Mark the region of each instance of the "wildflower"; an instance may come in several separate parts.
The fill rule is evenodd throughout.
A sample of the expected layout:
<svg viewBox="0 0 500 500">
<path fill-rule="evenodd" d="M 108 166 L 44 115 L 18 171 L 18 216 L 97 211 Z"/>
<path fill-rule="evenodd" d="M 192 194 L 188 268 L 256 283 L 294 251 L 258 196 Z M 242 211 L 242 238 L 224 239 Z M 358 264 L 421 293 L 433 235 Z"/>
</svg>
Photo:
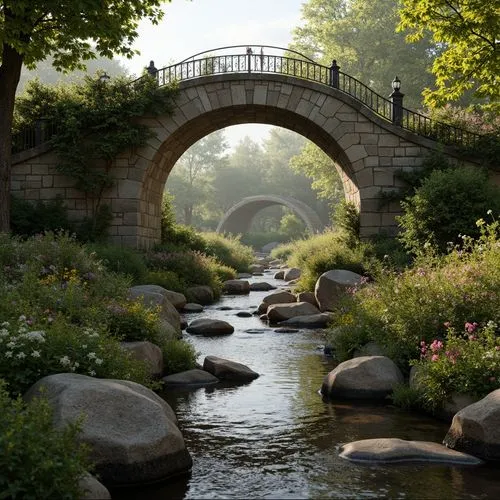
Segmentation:
<svg viewBox="0 0 500 500">
<path fill-rule="evenodd" d="M 4 355 L 7 358 L 11 358 L 13 354 L 13 352 L 11 351 L 6 351 Z"/>
<path fill-rule="evenodd" d="M 103 363 L 103 359 L 99 358 L 97 358 L 96 357 L 95 362 L 97 365 L 101 365 Z"/>
<path fill-rule="evenodd" d="M 10 323 L 8 322 L 4 322 L 0 324 L 1 327 L 4 328 L 8 328 L 10 327 Z"/>
<path fill-rule="evenodd" d="M 432 361 L 435 362 L 439 360 L 439 355 L 437 354 L 433 354 L 431 358 Z"/>
<path fill-rule="evenodd" d="M 97 373 L 93 370 L 91 370 L 88 372 L 90 376 L 95 376 L 96 374 Z"/>
<path fill-rule="evenodd" d="M 19 322 L 25 322 L 26 320 L 26 316 L 24 315 L 20 315 L 18 319 Z"/>
<path fill-rule="evenodd" d="M 486 212 L 487 214 L 488 215 L 492 215 L 492 209 L 490 209 Z"/>
<path fill-rule="evenodd" d="M 45 342 L 45 332 L 43 331 L 32 331 L 27 333 L 26 334 L 25 332 L 24 337 L 30 340 L 34 340 L 40 342 Z"/>
<path fill-rule="evenodd" d="M 23 352 L 20 352 L 15 356 L 19 359 L 24 359 L 26 356 L 27 355 Z"/>
<path fill-rule="evenodd" d="M 465 324 L 465 328 L 468 333 L 473 333 L 476 329 L 478 325 L 476 322 L 470 323 L 471 322 L 466 322 Z"/>
<path fill-rule="evenodd" d="M 68 366 L 72 363 L 71 362 L 68 356 L 67 357 L 66 355 L 59 359 L 60 364 L 64 366 Z"/>
<path fill-rule="evenodd" d="M 91 360 L 96 359 L 96 355 L 95 352 L 91 352 L 87 354 L 87 357 Z"/>
<path fill-rule="evenodd" d="M 430 346 L 431 351 L 435 353 L 440 351 L 443 347 L 443 342 L 436 340 L 434 340 Z"/>
<path fill-rule="evenodd" d="M 32 350 L 31 356 L 35 358 L 39 358 L 40 356 L 40 351 L 36 350 L 34 350 L 33 352 Z"/>
<path fill-rule="evenodd" d="M 451 322 L 447 321 L 445 322 L 443 323 L 445 324 L 443 324 L 445 328 L 449 329 L 451 326 Z"/>
<path fill-rule="evenodd" d="M 16 347 L 17 344 L 13 341 L 11 341 L 6 344 L 6 345 L 8 348 L 12 348 Z"/>
</svg>

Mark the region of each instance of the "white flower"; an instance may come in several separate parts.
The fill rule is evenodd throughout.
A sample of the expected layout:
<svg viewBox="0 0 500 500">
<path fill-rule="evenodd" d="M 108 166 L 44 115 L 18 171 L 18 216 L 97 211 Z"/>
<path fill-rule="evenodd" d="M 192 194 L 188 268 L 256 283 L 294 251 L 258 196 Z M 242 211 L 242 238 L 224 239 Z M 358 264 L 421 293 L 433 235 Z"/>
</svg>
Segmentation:
<svg viewBox="0 0 500 500">
<path fill-rule="evenodd" d="M 101 365 L 103 363 L 103 359 L 99 358 L 97 358 L 96 357 L 95 362 L 97 365 Z"/>
<path fill-rule="evenodd" d="M 24 337 L 30 340 L 35 340 L 39 342 L 45 342 L 45 332 L 43 331 L 32 331 L 24 334 Z"/>
<path fill-rule="evenodd" d="M 20 352 L 15 356 L 19 359 L 24 359 L 26 356 L 27 355 L 23 352 Z"/>
<path fill-rule="evenodd" d="M 26 317 L 25 315 L 21 315 L 20 317 L 19 315 L 18 321 L 20 322 L 24 322 L 26 321 Z"/>
<path fill-rule="evenodd" d="M 88 372 L 90 376 L 95 376 L 96 374 L 97 373 L 93 370 L 91 370 Z"/>
<path fill-rule="evenodd" d="M 87 356 L 90 360 L 95 359 L 96 359 L 96 355 L 95 352 L 89 352 L 87 355 Z"/>
<path fill-rule="evenodd" d="M 64 366 L 68 366 L 72 363 L 71 362 L 68 356 L 64 356 L 58 361 Z"/>
<path fill-rule="evenodd" d="M 87 348 L 87 344 L 82 344 L 81 348 L 82 346 L 82 349 L 86 349 Z"/>
<path fill-rule="evenodd" d="M 79 363 L 77 362 L 75 362 L 73 366 L 74 370 L 75 369 L 79 367 Z"/>
<path fill-rule="evenodd" d="M 36 350 L 34 350 L 33 352 L 32 350 L 31 356 L 35 358 L 39 358 L 40 356 L 40 351 Z"/>
<path fill-rule="evenodd" d="M 13 341 L 11 341 L 6 344 L 6 345 L 8 348 L 12 348 L 16 347 L 16 343 Z"/>
<path fill-rule="evenodd" d="M 9 331 L 5 328 L 1 328 L 3 329 L 0 329 L 0 338 L 3 337 L 5 337 L 9 335 Z"/>
<path fill-rule="evenodd" d="M 1 327 L 4 328 L 8 328 L 10 327 L 10 323 L 8 322 L 4 322 L 0 324 Z"/>
<path fill-rule="evenodd" d="M 7 358 L 11 358 L 13 354 L 12 351 L 6 351 L 4 355 Z"/>
</svg>

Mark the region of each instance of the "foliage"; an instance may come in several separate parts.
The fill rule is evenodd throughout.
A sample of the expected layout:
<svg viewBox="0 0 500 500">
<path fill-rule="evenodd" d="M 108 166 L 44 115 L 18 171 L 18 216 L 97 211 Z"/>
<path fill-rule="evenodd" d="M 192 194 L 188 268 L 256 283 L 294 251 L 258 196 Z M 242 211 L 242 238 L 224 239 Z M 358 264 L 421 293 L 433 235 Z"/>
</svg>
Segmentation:
<svg viewBox="0 0 500 500">
<path fill-rule="evenodd" d="M 165 342 L 162 347 L 164 362 L 164 371 L 166 375 L 170 374 L 177 373 L 195 368 L 196 364 L 196 352 L 192 344 L 187 341 L 183 340 L 172 339 Z"/>
<path fill-rule="evenodd" d="M 139 252 L 131 248 L 116 245 L 106 244 L 87 244 L 86 249 L 104 264 L 107 269 L 113 272 L 123 274 L 131 278 L 133 284 L 143 284 L 145 280 L 148 271 L 145 263 L 143 255 Z"/>
<path fill-rule="evenodd" d="M 186 285 L 182 278 L 177 273 L 173 271 L 159 270 L 151 270 L 147 272 L 147 277 L 145 280 L 148 284 L 157 285 L 162 287 L 168 290 L 175 291 L 181 293 L 186 289 Z"/>
<path fill-rule="evenodd" d="M 95 207 L 92 214 L 84 217 L 81 222 L 77 223 L 75 229 L 75 234 L 80 241 L 87 242 L 103 242 L 107 240 L 109 235 L 108 232 L 114 216 L 109 205 L 105 204 L 100 204 Z"/>
<path fill-rule="evenodd" d="M 362 287 L 346 299 L 335 318 L 334 327 L 329 335 L 331 343 L 337 351 L 349 355 L 357 347 L 371 340 L 377 342 L 404 371 L 408 371 L 408 362 L 417 356 L 419 343 L 424 340 L 427 344 L 436 338 L 443 338 L 446 334 L 445 323 L 460 325 L 469 322 L 485 323 L 491 320 L 498 323 L 500 319 L 498 306 L 500 285 L 500 231 L 498 220 L 488 224 L 480 221 L 481 234 L 477 239 L 462 237 L 462 244 L 443 256 L 428 255 L 419 257 L 412 268 L 399 272 L 386 269 L 376 277 L 375 282 Z"/>
<path fill-rule="evenodd" d="M 289 212 L 284 214 L 280 221 L 279 233 L 286 235 L 287 239 L 291 240 L 305 237 L 308 231 L 303 221 L 293 213 Z"/>
<path fill-rule="evenodd" d="M 413 363 L 417 368 L 418 386 L 421 401 L 424 407 L 433 410 L 440 407 L 453 393 L 466 394 L 476 397 L 480 399 L 499 387 L 500 381 L 500 332 L 496 323 L 491 321 L 480 324 L 473 322 L 466 322 L 463 329 L 459 332 L 453 325 L 449 324 L 446 332 L 446 340 L 434 339 L 432 343 L 421 342 L 420 346 L 421 358 Z"/>
<path fill-rule="evenodd" d="M 354 244 L 359 241 L 360 219 L 359 211 L 353 203 L 342 200 L 337 206 L 334 215 L 334 220 L 336 227 L 343 231 L 350 242 Z"/>
<path fill-rule="evenodd" d="M 295 29 L 292 47 L 328 66 L 336 59 L 342 71 L 356 78 L 383 96 L 391 91 L 390 83 L 396 74 L 404 81 L 402 87 L 408 107 L 413 108 L 420 106 L 422 89 L 431 83 L 431 76 L 428 71 L 433 56 L 441 51 L 439 45 L 424 36 L 421 43 L 405 43 L 404 34 L 395 31 L 399 21 L 399 3 L 392 0 L 307 0 L 302 7 L 303 24 Z"/>
<path fill-rule="evenodd" d="M 477 237 L 480 231 L 479 227 L 474 228 L 474 222 L 491 210 L 495 214 L 500 213 L 500 189 L 491 183 L 485 170 L 478 167 L 460 166 L 432 172 L 416 190 L 414 195 L 406 198 L 402 203 L 404 213 L 397 219 L 402 229 L 400 237 L 406 248 L 416 254 L 427 245 L 440 252 L 445 252 L 448 247 L 458 242 L 461 234 L 467 233 Z"/>
<path fill-rule="evenodd" d="M 485 99 L 485 107 L 498 110 L 500 93 L 498 82 L 498 75 L 500 71 L 500 61 L 498 57 L 498 30 L 500 23 L 500 12 L 497 5 L 494 9 L 490 3 L 480 0 L 449 0 L 445 2 L 441 0 L 403 0 L 403 7 L 400 12 L 399 31 L 408 30 L 407 41 L 414 42 L 427 38 L 430 31 L 436 44 L 440 45 L 445 49 L 433 60 L 432 71 L 436 78 L 436 88 L 425 90 L 425 101 L 431 107 L 438 107 L 450 101 L 456 100 L 472 88 L 477 96 Z"/>
<path fill-rule="evenodd" d="M 33 202 L 14 197 L 12 197 L 11 204 L 11 230 L 13 234 L 24 236 L 29 236 L 46 231 L 52 231 L 60 229 L 69 230 L 70 226 L 67 215 L 67 211 L 61 198 L 57 198 L 45 201 L 40 200 Z"/>
<path fill-rule="evenodd" d="M 165 222 L 162 222 L 161 244 L 160 247 L 175 250 L 180 248 L 184 248 L 203 252 L 205 249 L 205 242 L 202 237 L 194 228 L 175 223 L 170 225 Z"/>
<path fill-rule="evenodd" d="M 239 272 L 246 272 L 254 259 L 254 254 L 251 248 L 241 243 L 240 237 L 229 235 L 223 235 L 213 232 L 202 233 L 201 236 L 205 242 L 205 246 L 204 253 L 217 259 L 222 264 L 234 269 Z"/>
<path fill-rule="evenodd" d="M 10 394 L 21 395 L 32 385 L 43 377 L 57 373 L 74 372 L 100 378 L 116 378 L 134 381 L 148 385 L 148 377 L 143 363 L 132 359 L 120 346 L 119 342 L 111 338 L 104 330 L 70 324 L 65 318 L 59 317 L 51 320 L 49 315 L 35 319 L 31 316 L 21 315 L 17 321 L 3 322 L 0 327 L 0 342 L 2 346 L 2 352 L 0 356 L 0 377 L 5 380 Z"/>
<path fill-rule="evenodd" d="M 261 232 L 257 232 L 249 231 L 241 236 L 241 242 L 246 245 L 251 246 L 254 250 L 259 251 L 266 245 L 273 242 L 282 243 L 288 240 L 288 238 L 286 235 L 277 233 Z"/>
<path fill-rule="evenodd" d="M 78 482 L 89 468 L 87 446 L 78 442 L 79 427 L 77 423 L 70 424 L 61 430 L 56 430 L 53 425 L 53 417 L 51 407 L 44 398 L 36 398 L 27 405 L 19 398 L 11 400 L 1 380 L 0 383 L 0 498 L 35 500 L 41 499 L 45 500 L 74 499 L 82 498 L 83 493 Z"/>
</svg>

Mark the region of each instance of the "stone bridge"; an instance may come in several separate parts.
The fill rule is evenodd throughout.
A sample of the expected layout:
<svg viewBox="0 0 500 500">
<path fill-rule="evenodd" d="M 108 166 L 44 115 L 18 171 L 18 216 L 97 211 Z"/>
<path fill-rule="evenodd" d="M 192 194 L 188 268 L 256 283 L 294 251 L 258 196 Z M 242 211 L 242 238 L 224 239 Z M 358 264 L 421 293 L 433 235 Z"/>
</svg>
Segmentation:
<svg viewBox="0 0 500 500">
<path fill-rule="evenodd" d="M 381 193 L 399 188 L 396 171 L 418 168 L 429 153 L 438 149 L 455 158 L 457 154 L 455 148 L 439 145 L 433 140 L 416 134 L 401 125 L 401 115 L 389 119 L 377 108 L 371 108 L 358 96 L 349 94 L 339 81 L 339 72 L 332 74 L 331 68 L 319 67 L 331 71 L 313 81 L 302 69 L 299 75 L 284 73 L 282 61 L 279 71 L 271 71 L 271 59 L 266 59 L 267 67 L 253 55 L 248 55 L 248 66 L 243 71 L 225 66 L 216 71 L 212 65 L 210 74 L 194 71 L 180 82 L 173 115 L 144 117 L 142 121 L 156 133 L 144 147 L 123 152 L 114 162 L 115 185 L 105 193 L 102 202 L 108 204 L 112 211 L 111 239 L 114 243 L 147 249 L 160 240 L 160 223 L 162 195 L 169 174 L 182 154 L 198 140 L 215 131 L 235 124 L 258 123 L 279 126 L 296 132 L 316 144 L 333 160 L 342 180 L 346 199 L 359 208 L 361 237 L 366 237 L 382 232 L 396 231 L 395 216 L 400 215 L 400 205 L 395 203 L 380 208 Z M 71 219 L 80 220 L 89 214 L 89 200 L 74 188 L 74 181 L 59 174 L 56 168 L 57 159 L 47 146 L 41 145 L 13 156 L 12 193 L 30 200 L 48 200 L 60 196 L 64 199 Z M 166 80 L 165 71 L 153 69 L 159 81 Z"/>
<path fill-rule="evenodd" d="M 322 232 L 324 225 L 314 210 L 304 203 L 291 197 L 287 197 L 276 195 L 262 195 L 256 196 L 246 197 L 232 207 L 225 213 L 216 230 L 219 233 L 244 234 L 249 230 L 253 219 L 258 212 L 270 206 L 279 205 L 286 206 L 296 214 L 304 223 L 309 233 L 312 234 Z"/>
</svg>

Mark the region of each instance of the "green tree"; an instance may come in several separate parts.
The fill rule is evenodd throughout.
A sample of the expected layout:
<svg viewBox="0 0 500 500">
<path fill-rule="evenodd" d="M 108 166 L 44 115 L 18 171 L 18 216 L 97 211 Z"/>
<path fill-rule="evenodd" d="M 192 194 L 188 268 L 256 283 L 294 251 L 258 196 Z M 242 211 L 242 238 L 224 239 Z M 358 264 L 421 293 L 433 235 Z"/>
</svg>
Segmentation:
<svg viewBox="0 0 500 500">
<path fill-rule="evenodd" d="M 211 176 L 216 167 L 226 162 L 226 151 L 228 146 L 222 129 L 201 139 L 185 152 L 177 163 L 167 182 L 166 188 L 174 197 L 174 206 L 178 215 L 182 214 L 184 225 L 192 225 L 194 212 L 206 199 Z"/>
<path fill-rule="evenodd" d="M 110 57 L 115 53 L 131 57 L 136 52 L 130 47 L 136 36 L 139 19 L 148 18 L 155 23 L 162 17 L 161 0 L 104 0 L 100 2 L 93 0 L 80 0 L 76 2 L 61 2 L 57 0 L 3 0 L 0 6 L 0 37 L 1 49 L 0 80 L 0 232 L 10 231 L 10 191 L 12 123 L 16 90 L 18 85 L 23 64 L 32 69 L 39 62 L 52 55 L 54 67 L 61 70 L 70 70 L 84 67 L 82 61 L 92 59 L 97 56 Z"/>
<path fill-rule="evenodd" d="M 448 102 L 456 100 L 469 90 L 474 90 L 476 96 L 485 99 L 485 107 L 499 110 L 500 84 L 499 77 L 500 71 L 499 40 L 500 26 L 500 0 L 403 0 L 403 7 L 400 13 L 401 18 L 399 26 L 400 31 L 408 30 L 407 40 L 411 42 L 419 41 L 427 37 L 427 33 L 431 31 L 434 42 L 445 49 L 434 60 L 431 71 L 435 76 L 435 89 L 426 88 L 425 93 L 425 102 L 432 107 L 438 107 Z"/>
<path fill-rule="evenodd" d="M 395 31 L 399 21 L 398 2 L 391 0 L 308 0 L 302 7 L 303 24 L 294 30 L 293 48 L 329 66 L 334 58 L 340 66 L 342 71 L 358 79 L 382 95 L 387 95 L 391 91 L 390 82 L 397 74 L 403 82 L 402 90 L 405 94 L 405 105 L 409 107 L 419 107 L 421 102 L 421 91 L 433 82 L 429 70 L 433 56 L 439 49 L 424 32 L 421 43 L 405 43 L 405 34 Z"/>
</svg>

